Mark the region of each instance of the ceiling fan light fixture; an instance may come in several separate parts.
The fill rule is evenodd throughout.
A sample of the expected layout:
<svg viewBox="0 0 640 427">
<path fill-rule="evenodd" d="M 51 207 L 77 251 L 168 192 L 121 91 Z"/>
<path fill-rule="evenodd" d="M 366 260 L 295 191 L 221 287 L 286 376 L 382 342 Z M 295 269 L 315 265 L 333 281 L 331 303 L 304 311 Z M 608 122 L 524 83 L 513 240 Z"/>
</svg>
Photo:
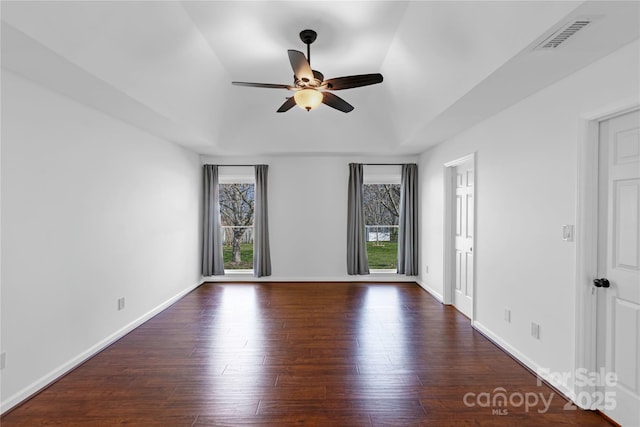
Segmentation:
<svg viewBox="0 0 640 427">
<path fill-rule="evenodd" d="M 295 92 L 294 97 L 296 104 L 300 107 L 308 111 L 318 106 L 322 103 L 323 97 L 322 93 L 315 89 L 309 88 L 305 88 Z"/>
</svg>

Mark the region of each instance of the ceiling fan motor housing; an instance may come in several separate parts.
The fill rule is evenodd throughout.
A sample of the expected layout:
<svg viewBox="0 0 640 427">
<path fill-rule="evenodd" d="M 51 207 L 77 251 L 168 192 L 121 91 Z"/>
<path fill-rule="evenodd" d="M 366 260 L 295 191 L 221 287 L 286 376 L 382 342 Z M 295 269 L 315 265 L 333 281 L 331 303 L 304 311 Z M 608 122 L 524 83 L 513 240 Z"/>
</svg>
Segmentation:
<svg viewBox="0 0 640 427">
<path fill-rule="evenodd" d="M 294 74 L 294 85 L 299 88 L 310 87 L 317 87 L 321 86 L 324 80 L 324 75 L 320 72 L 316 70 L 312 70 L 314 77 L 315 82 L 312 82 L 307 79 L 303 78 L 304 79 L 298 79 Z"/>
</svg>

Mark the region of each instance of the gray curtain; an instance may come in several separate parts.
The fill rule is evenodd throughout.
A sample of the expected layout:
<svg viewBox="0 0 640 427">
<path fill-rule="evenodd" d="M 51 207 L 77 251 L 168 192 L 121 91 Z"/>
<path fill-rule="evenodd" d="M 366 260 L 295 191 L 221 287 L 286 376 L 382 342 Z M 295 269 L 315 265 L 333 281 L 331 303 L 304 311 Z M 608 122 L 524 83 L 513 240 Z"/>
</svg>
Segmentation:
<svg viewBox="0 0 640 427">
<path fill-rule="evenodd" d="M 255 165 L 255 192 L 254 225 L 254 258 L 253 262 L 254 268 L 254 274 L 256 277 L 271 276 L 271 262 L 269 241 L 268 220 L 268 204 L 267 189 L 268 165 Z"/>
<path fill-rule="evenodd" d="M 402 164 L 399 222 L 398 249 L 398 260 L 397 273 L 409 276 L 418 275 L 418 215 L 417 168 L 417 164 Z"/>
<path fill-rule="evenodd" d="M 348 201 L 347 234 L 347 271 L 349 275 L 358 275 L 369 274 L 369 270 L 366 247 L 364 210 L 363 199 L 363 164 L 350 163 L 349 168 Z"/>
<path fill-rule="evenodd" d="M 217 165 L 204 165 L 204 227 L 203 252 L 202 273 L 204 276 L 219 275 L 224 275 L 224 266 L 222 248 L 221 225 L 219 199 L 218 174 L 218 169 Z"/>
</svg>

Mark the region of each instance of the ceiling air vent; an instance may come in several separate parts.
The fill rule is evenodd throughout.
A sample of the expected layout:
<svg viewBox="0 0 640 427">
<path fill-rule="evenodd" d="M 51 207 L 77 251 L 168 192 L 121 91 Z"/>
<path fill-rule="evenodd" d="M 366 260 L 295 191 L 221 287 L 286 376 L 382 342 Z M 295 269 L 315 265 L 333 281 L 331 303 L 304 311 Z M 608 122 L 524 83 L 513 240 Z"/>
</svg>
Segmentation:
<svg viewBox="0 0 640 427">
<path fill-rule="evenodd" d="M 565 25 L 556 31 L 539 44 L 536 48 L 536 50 L 543 50 L 556 49 L 564 42 L 593 21 L 593 18 L 579 18 Z"/>
</svg>

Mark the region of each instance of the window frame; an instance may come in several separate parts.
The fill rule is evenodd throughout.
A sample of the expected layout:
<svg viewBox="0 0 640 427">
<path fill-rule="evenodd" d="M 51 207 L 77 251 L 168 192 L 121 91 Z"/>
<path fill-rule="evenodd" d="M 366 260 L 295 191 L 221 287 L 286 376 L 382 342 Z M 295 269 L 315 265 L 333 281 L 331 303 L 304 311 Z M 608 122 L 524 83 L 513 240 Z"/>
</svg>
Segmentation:
<svg viewBox="0 0 640 427">
<path fill-rule="evenodd" d="M 365 165 L 363 171 L 363 196 L 367 185 L 378 185 L 382 184 L 401 185 L 402 169 L 402 165 Z M 369 269 L 371 274 L 397 274 L 397 251 L 396 254 L 396 268 L 392 269 Z M 369 257 L 369 249 L 367 246 L 367 257 Z M 368 226 L 367 222 L 365 217 L 365 226 Z M 399 224 L 392 224 L 398 226 L 398 233 L 399 231 Z M 372 224 L 377 225 L 385 226 L 384 224 Z M 367 232 L 367 243 L 369 237 Z"/>
<path fill-rule="evenodd" d="M 219 190 L 221 185 L 238 184 L 250 184 L 254 186 L 254 204 L 255 202 L 255 168 L 252 166 L 219 166 Z M 253 262 L 253 256 L 252 258 L 252 268 L 248 269 L 237 268 L 232 269 L 226 268 L 226 262 L 224 268 L 225 275 L 254 275 Z M 255 227 L 255 210 L 253 214 L 252 227 Z M 222 205 L 220 205 L 220 211 L 222 214 Z M 223 227 L 221 220 L 221 227 Z"/>
</svg>

